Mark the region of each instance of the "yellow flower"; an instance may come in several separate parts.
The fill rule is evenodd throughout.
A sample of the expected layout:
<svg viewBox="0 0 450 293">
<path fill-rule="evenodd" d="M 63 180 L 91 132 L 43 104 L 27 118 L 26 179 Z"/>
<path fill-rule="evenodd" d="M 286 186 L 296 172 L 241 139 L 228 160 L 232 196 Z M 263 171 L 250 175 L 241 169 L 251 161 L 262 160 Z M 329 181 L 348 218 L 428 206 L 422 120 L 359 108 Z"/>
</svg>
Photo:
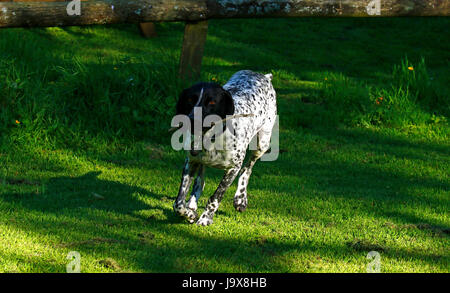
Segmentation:
<svg viewBox="0 0 450 293">
<path fill-rule="evenodd" d="M 16 125 L 17 124 L 18 124 L 22 123 L 18 120 L 15 120 Z"/>
<path fill-rule="evenodd" d="M 324 80 L 327 81 L 327 77 L 325 77 Z"/>
<path fill-rule="evenodd" d="M 118 68 L 116 67 L 114 67 L 114 70 L 118 70 Z"/>
<path fill-rule="evenodd" d="M 409 69 L 407 70 L 413 71 L 415 69 L 411 66 L 407 68 Z"/>
</svg>

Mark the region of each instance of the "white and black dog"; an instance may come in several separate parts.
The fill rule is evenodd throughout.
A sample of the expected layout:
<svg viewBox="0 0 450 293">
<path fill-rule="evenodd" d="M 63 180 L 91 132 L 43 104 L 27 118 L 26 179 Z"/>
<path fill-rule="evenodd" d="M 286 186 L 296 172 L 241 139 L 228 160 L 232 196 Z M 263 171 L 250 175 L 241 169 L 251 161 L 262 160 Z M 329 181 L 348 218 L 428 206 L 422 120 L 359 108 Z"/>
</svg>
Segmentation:
<svg viewBox="0 0 450 293">
<path fill-rule="evenodd" d="M 244 211 L 247 206 L 247 186 L 254 164 L 269 149 L 271 136 L 277 113 L 276 100 L 276 94 L 271 82 L 272 74 L 265 75 L 246 70 L 236 72 L 223 87 L 214 83 L 199 83 L 187 89 L 183 90 L 179 97 L 176 108 L 176 113 L 186 115 L 194 122 L 194 112 L 201 110 L 201 121 L 209 115 L 214 114 L 223 119 L 235 115 L 226 123 L 232 126 L 230 131 L 228 126 L 224 128 L 223 139 L 218 135 L 213 140 L 223 142 L 222 148 L 211 147 L 188 151 L 178 195 L 173 206 L 175 212 L 184 217 L 191 223 L 197 221 L 197 202 L 204 188 L 204 174 L 205 166 L 217 168 L 225 170 L 225 174 L 214 194 L 209 198 L 205 210 L 196 223 L 202 225 L 210 225 L 227 188 L 231 185 L 238 173 L 240 174 L 237 191 L 234 197 L 234 207 L 239 211 Z M 248 146 L 255 136 L 257 138 L 255 147 L 248 162 L 242 167 Z M 195 174 L 197 175 L 189 201 L 186 204 L 186 197 Z"/>
</svg>

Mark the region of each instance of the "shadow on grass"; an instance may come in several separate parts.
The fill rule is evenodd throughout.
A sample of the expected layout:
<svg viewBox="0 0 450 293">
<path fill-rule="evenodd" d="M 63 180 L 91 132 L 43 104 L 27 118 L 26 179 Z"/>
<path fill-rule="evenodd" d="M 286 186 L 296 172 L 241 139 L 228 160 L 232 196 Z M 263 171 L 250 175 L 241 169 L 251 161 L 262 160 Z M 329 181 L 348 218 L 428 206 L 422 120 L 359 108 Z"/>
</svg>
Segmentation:
<svg viewBox="0 0 450 293">
<path fill-rule="evenodd" d="M 54 249 L 73 250 L 79 251 L 83 255 L 87 255 L 103 253 L 128 264 L 136 270 L 150 272 L 216 271 L 250 270 L 255 271 L 284 271 L 288 270 L 273 257 L 298 248 L 296 243 L 286 243 L 277 240 L 269 243 L 257 239 L 250 243 L 237 239 L 220 239 L 213 236 L 201 235 L 189 230 L 193 227 L 188 225 L 167 206 L 174 199 L 158 195 L 141 188 L 117 182 L 99 179 L 100 172 L 90 172 L 78 177 L 61 176 L 49 179 L 45 185 L 45 192 L 41 194 L 12 192 L 2 196 L 2 202 L 17 211 L 24 212 L 25 221 L 15 220 L 8 223 L 20 230 L 40 234 L 44 236 L 52 235 L 58 241 L 51 241 L 48 245 Z M 31 259 L 10 252 L 5 259 L 15 262 L 25 259 L 38 271 L 64 272 L 65 267 L 47 263 L 37 257 Z M 137 196 L 152 197 L 165 204 L 151 206 L 138 199 Z M 37 185 L 37 182 L 20 180 L 9 178 L 6 184 Z M 161 238 L 176 238 L 175 242 L 162 245 L 158 243 Z M 143 210 L 150 212 L 151 216 L 139 214 Z M 195 255 L 196 262 L 189 261 Z M 207 267 L 211 261 L 215 267 Z M 205 260 L 204 265 L 197 260 Z M 159 235 L 159 241 L 154 235 Z M 36 226 L 35 221 L 41 223 Z"/>
<path fill-rule="evenodd" d="M 252 193 L 252 189 L 286 193 L 290 195 L 294 201 L 299 203 L 305 200 L 313 201 L 319 198 L 327 202 L 347 205 L 354 215 L 362 214 L 372 218 L 408 224 L 421 224 L 444 231 L 449 231 L 448 223 L 441 220 L 434 220 L 418 215 L 431 214 L 444 216 L 450 203 L 446 195 L 450 190 L 450 182 L 445 174 L 450 152 L 446 146 L 425 142 L 413 142 L 402 138 L 385 136 L 368 130 L 330 129 L 326 130 L 313 128 L 301 130 L 307 139 L 302 140 L 297 135 L 297 144 L 286 144 L 289 140 L 281 142 L 280 148 L 286 150 L 275 162 L 259 162 L 255 167 L 252 175 L 259 180 L 252 179 L 249 185 L 249 193 Z M 263 209 L 273 209 L 278 213 L 283 213 L 288 217 L 310 218 L 308 209 L 298 210 L 294 208 L 278 208 L 277 198 L 264 203 Z M 278 176 L 284 176 L 289 181 L 282 184 L 270 184 L 264 183 Z M 255 181 L 262 183 L 264 187 L 256 185 Z"/>
<path fill-rule="evenodd" d="M 313 266 L 347 260 L 350 255 L 364 257 L 367 249 L 375 247 L 391 258 L 402 258 L 423 263 L 432 263 L 442 260 L 442 256 L 420 252 L 381 246 L 377 243 L 345 243 L 334 245 L 322 243 L 320 247 L 307 239 L 295 240 L 277 235 L 264 239 L 256 235 L 246 239 L 232 236 L 225 237 L 197 231 L 203 228 L 186 225 L 169 207 L 174 199 L 162 194 L 157 194 L 140 187 L 99 178 L 101 172 L 95 171 L 77 177 L 65 176 L 51 178 L 44 185 L 46 190 L 38 196 L 34 193 L 9 193 L 2 197 L 2 201 L 9 204 L 12 209 L 35 215 L 30 217 L 31 221 L 39 219 L 39 225 L 19 221 L 11 224 L 19 229 L 45 235 L 52 234 L 60 240 L 52 244 L 56 249 L 76 250 L 85 255 L 97 254 L 108 255 L 136 271 L 157 272 L 185 272 L 208 271 L 222 272 L 243 271 L 260 272 L 264 271 L 291 272 L 291 264 L 301 264 L 305 271 L 314 270 Z M 258 186 L 264 179 L 258 178 L 263 175 L 274 175 L 274 166 L 277 174 L 300 177 L 313 184 L 306 187 L 312 192 L 305 200 L 319 192 L 320 196 L 333 203 L 342 198 L 348 200 L 361 199 L 365 201 L 389 202 L 395 207 L 394 212 L 371 208 L 358 210 L 363 216 L 392 219 L 397 222 L 410 223 L 430 223 L 431 227 L 438 225 L 416 216 L 399 213 L 405 202 L 411 199 L 408 193 L 394 198 L 389 189 L 374 194 L 372 190 L 382 190 L 386 186 L 381 182 L 367 184 L 367 176 L 377 176 L 384 171 L 356 164 L 313 163 L 309 166 L 303 161 L 287 163 L 281 156 L 280 161 L 271 163 L 259 162 L 254 172 L 257 177 L 251 180 L 249 192 L 257 188 L 282 192 L 295 196 L 299 190 L 285 189 L 283 185 L 273 184 Z M 259 208 L 279 214 L 284 218 L 308 218 L 304 210 L 295 210 L 295 199 L 288 208 L 275 202 L 258 203 Z M 399 188 L 421 186 L 424 182 L 411 183 L 407 177 L 384 173 L 385 178 L 396 177 L 392 184 L 398 184 Z M 428 198 L 413 202 L 418 209 L 426 205 L 437 206 L 441 201 Z M 38 267 L 44 270 L 63 271 L 65 268 L 38 262 Z M 338 171 L 353 174 L 351 178 L 329 178 Z M 425 182 L 425 187 L 448 188 L 438 182 Z M 161 204 L 149 205 L 143 201 L 144 196 L 155 199 Z M 305 253 L 309 255 L 304 259 L 292 258 L 292 253 Z M 21 184 L 25 183 L 9 177 L 6 182 Z M 309 155 L 312 150 L 295 154 L 300 157 Z M 224 214 L 219 212 L 218 219 L 223 218 Z M 168 243 L 163 239 L 176 239 Z M 256 197 L 250 201 L 259 201 Z M 148 211 L 144 215 L 139 211 Z M 282 209 L 274 208 L 281 205 Z"/>
<path fill-rule="evenodd" d="M 51 178 L 46 182 L 42 184 L 43 194 L 36 194 L 36 192 L 26 193 L 20 193 L 14 192 L 5 194 L 2 199 L 13 203 L 17 203 L 23 208 L 30 210 L 34 210 L 45 213 L 65 214 L 67 211 L 80 209 L 89 208 L 132 215 L 136 211 L 152 208 L 141 199 L 147 197 L 159 200 L 169 200 L 167 197 L 150 192 L 143 188 L 122 183 L 98 178 L 101 173 L 100 171 L 92 171 L 78 177 L 64 176 Z M 13 185 L 41 185 L 36 181 L 19 180 L 11 178 L 6 178 L 6 184 Z"/>
<path fill-rule="evenodd" d="M 72 227 L 78 225 L 77 230 L 71 232 L 72 241 L 53 244 L 54 248 L 62 249 L 63 253 L 73 250 L 80 252 L 82 256 L 89 255 L 94 255 L 98 258 L 104 255 L 117 260 L 118 264 L 127 271 L 154 272 L 301 272 L 326 270 L 326 266 L 336 266 L 338 262 L 349 262 L 349 255 L 356 271 L 365 272 L 365 266 L 360 264 L 356 259 L 365 259 L 368 251 L 375 250 L 381 253 L 383 261 L 387 259 L 395 260 L 402 259 L 414 262 L 418 266 L 426 264 L 437 264 L 441 269 L 445 269 L 445 262 L 449 257 L 419 251 L 383 246 L 376 242 L 358 241 L 336 244 L 327 244 L 323 243 L 319 246 L 314 242 L 307 239 L 297 240 L 275 236 L 267 238 L 257 236 L 245 241 L 235 236 L 219 237 L 212 235 L 204 235 L 190 231 L 183 225 L 172 226 L 156 225 L 146 225 L 143 221 L 135 224 L 141 226 L 138 230 L 145 231 L 140 233 L 118 232 L 105 229 L 99 229 L 98 223 L 108 221 L 107 217 L 101 218 L 97 217 L 95 221 L 88 221 L 80 227 L 76 216 L 70 217 L 65 216 L 64 222 L 55 218 L 48 219 L 45 226 L 35 226 L 31 231 L 44 235 L 48 234 L 47 226 L 58 227 L 62 225 Z M 21 260 L 31 265 L 37 270 L 43 272 L 64 272 L 66 265 L 57 265 L 44 261 L 38 257 L 30 258 L 15 254 L 7 254 L 4 259 L 14 261 Z M 19 224 L 13 224 L 20 229 L 29 231 L 30 229 Z M 166 238 L 177 238 L 174 242 L 164 242 Z M 122 271 L 119 267 L 115 271 Z M 68 218 L 71 223 L 67 225 Z"/>
</svg>

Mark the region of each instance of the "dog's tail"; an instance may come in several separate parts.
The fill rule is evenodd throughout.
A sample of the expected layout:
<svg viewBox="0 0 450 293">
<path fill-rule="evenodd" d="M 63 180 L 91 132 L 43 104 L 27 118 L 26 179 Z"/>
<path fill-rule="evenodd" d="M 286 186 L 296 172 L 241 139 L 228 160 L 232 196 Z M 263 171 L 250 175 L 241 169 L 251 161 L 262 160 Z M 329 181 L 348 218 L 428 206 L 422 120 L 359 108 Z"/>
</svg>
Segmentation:
<svg viewBox="0 0 450 293">
<path fill-rule="evenodd" d="M 265 77 L 269 79 L 271 81 L 273 77 L 274 76 L 270 73 L 266 74 L 265 73 Z"/>
</svg>

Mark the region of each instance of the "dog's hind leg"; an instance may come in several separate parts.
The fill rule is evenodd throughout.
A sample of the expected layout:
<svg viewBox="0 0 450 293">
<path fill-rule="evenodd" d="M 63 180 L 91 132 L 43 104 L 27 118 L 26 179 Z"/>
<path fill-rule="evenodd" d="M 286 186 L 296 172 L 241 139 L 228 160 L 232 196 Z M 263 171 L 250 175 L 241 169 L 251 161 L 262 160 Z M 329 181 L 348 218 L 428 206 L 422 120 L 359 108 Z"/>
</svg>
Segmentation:
<svg viewBox="0 0 450 293">
<path fill-rule="evenodd" d="M 246 209 L 248 200 L 247 199 L 247 187 L 250 175 L 251 175 L 252 171 L 252 169 L 254 165 L 258 159 L 258 157 L 253 154 L 252 154 L 251 158 L 241 170 L 238 182 L 238 184 L 236 192 L 234 196 L 233 204 L 236 210 L 242 212 Z"/>
<path fill-rule="evenodd" d="M 183 170 L 181 182 L 178 194 L 173 206 L 174 211 L 178 214 L 184 217 L 191 223 L 193 223 L 197 217 L 197 212 L 187 207 L 186 206 L 186 195 L 188 192 L 193 178 L 200 166 L 199 164 L 194 164 L 190 165 L 188 159 L 186 159 L 185 164 Z"/>
<path fill-rule="evenodd" d="M 203 191 L 205 185 L 205 181 L 204 174 L 205 169 L 204 165 L 200 165 L 197 177 L 195 178 L 193 189 L 191 193 L 191 196 L 188 202 L 187 207 L 195 211 L 197 210 L 197 206 L 198 200 L 200 197 Z"/>
<path fill-rule="evenodd" d="M 253 150 L 250 158 L 246 165 L 241 169 L 236 192 L 234 197 L 233 204 L 236 210 L 240 212 L 245 211 L 248 202 L 247 195 L 247 188 L 252 169 L 257 160 L 263 156 L 265 152 L 269 149 L 270 143 L 271 132 L 265 132 L 261 130 L 257 135 L 257 150 Z"/>
</svg>

